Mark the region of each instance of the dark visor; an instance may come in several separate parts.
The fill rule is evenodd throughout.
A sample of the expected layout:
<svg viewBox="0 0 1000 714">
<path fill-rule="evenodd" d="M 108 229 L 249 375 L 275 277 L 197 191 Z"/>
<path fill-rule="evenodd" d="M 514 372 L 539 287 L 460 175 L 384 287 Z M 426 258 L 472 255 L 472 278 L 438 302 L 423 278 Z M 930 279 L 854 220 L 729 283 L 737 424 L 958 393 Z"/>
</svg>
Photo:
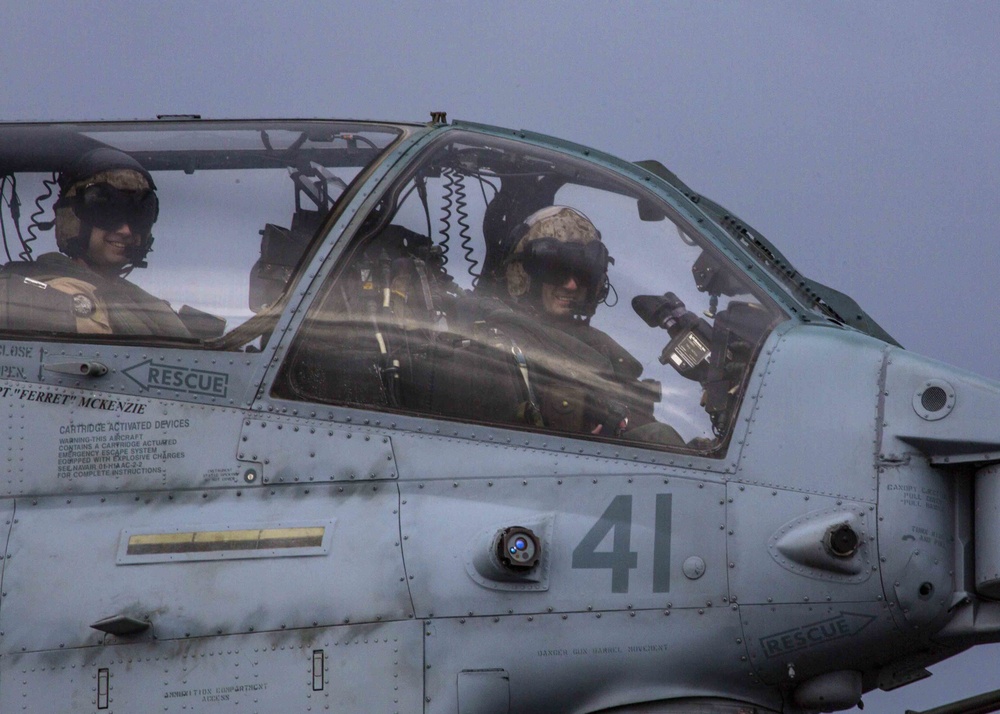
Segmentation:
<svg viewBox="0 0 1000 714">
<path fill-rule="evenodd" d="M 104 230 L 112 231 L 126 224 L 137 234 L 149 234 L 158 216 L 158 200 L 154 191 L 148 189 L 140 190 L 129 190 L 119 189 L 107 183 L 93 183 L 82 188 L 72 199 L 72 207 L 80 221 Z"/>
<path fill-rule="evenodd" d="M 524 268 L 529 275 L 551 284 L 562 284 L 571 276 L 593 288 L 599 287 L 603 283 L 609 264 L 614 264 L 614 259 L 609 256 L 606 246 L 600 241 L 596 240 L 586 243 L 560 241 L 554 238 L 547 237 L 534 240 L 527 245 L 522 258 Z"/>
</svg>

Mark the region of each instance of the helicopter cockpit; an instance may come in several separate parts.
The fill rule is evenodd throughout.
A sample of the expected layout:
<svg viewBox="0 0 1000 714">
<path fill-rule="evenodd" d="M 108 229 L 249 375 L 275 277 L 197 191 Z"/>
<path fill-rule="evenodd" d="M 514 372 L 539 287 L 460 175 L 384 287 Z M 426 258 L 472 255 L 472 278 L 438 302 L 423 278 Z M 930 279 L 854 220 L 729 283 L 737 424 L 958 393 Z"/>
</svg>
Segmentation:
<svg viewBox="0 0 1000 714">
<path fill-rule="evenodd" d="M 708 454 L 721 452 L 762 340 L 782 316 L 766 296 L 674 210 L 654 195 L 595 163 L 512 140 L 451 131 L 423 152 L 388 188 L 366 216 L 338 268 L 330 273 L 289 352 L 273 390 L 277 396 L 581 435 L 586 438 L 622 440 Z M 541 294 L 570 274 L 589 291 L 560 320 L 545 312 Z M 546 213 L 576 214 L 590 237 L 542 230 L 529 246 L 524 241 L 525 224 Z M 523 264 L 535 287 L 513 285 L 516 264 Z"/>
<path fill-rule="evenodd" d="M 0 235 L 5 274 L 16 278 L 4 280 L 2 327 L 13 333 L 65 337 L 85 332 L 110 341 L 179 341 L 202 347 L 272 307 L 283 292 L 305 250 L 350 184 L 405 133 L 397 127 L 326 122 L 209 122 L 164 121 L 145 132 L 134 124 L 64 125 L 27 125 L 5 129 L 0 138 L 0 176 L 2 192 Z M 121 168 L 114 156 L 130 158 L 153 185 L 148 202 L 157 206 L 143 231 L 149 244 L 144 254 L 118 267 L 116 276 L 169 304 L 185 326 L 166 335 L 139 319 L 113 321 L 106 329 L 86 329 L 80 316 L 94 308 L 67 291 L 40 289 L 38 275 L 61 269 L 50 258 L 61 252 L 81 265 L 87 258 L 67 249 L 60 212 L 87 228 L 115 228 L 129 217 L 134 193 L 108 183 L 107 173 Z M 100 283 L 98 292 L 112 290 L 121 284 L 115 280 Z M 80 161 L 98 164 L 81 174 Z"/>
<path fill-rule="evenodd" d="M 693 220 L 648 188 L 603 161 L 455 126 L 421 143 L 414 127 L 340 122 L 163 122 L 142 130 L 134 124 L 31 126 L 9 129 L 0 140 L 2 267 L 0 271 L 0 332 L 9 338 L 153 345 L 182 349 L 260 352 L 278 328 L 295 335 L 279 348 L 280 366 L 269 389 L 275 399 L 361 408 L 648 445 L 663 449 L 722 455 L 763 339 L 785 315 L 762 289 L 701 233 Z M 156 193 L 157 215 L 147 210 L 149 253 L 120 266 L 108 281 L 87 277 L 85 260 L 64 249 L 57 213 L 74 192 L 89 192 L 73 210 L 83 226 L 112 228 L 139 200 L 127 190 L 84 177 L 69 187 L 69 166 L 96 148 L 113 149 L 135 162 Z M 165 332 L 113 304 L 133 285 L 182 326 Z M 528 223 L 556 212 L 579 217 L 582 232 L 525 236 Z M 568 306 L 560 320 L 547 313 L 541 296 L 568 282 L 582 292 L 557 297 Z M 305 276 L 316 284 L 292 296 L 290 288 Z M 83 329 L 94 314 L 101 316 L 100 329 Z M 73 262 L 73 274 L 55 274 Z M 403 161 L 386 160 L 395 150 Z"/>
</svg>

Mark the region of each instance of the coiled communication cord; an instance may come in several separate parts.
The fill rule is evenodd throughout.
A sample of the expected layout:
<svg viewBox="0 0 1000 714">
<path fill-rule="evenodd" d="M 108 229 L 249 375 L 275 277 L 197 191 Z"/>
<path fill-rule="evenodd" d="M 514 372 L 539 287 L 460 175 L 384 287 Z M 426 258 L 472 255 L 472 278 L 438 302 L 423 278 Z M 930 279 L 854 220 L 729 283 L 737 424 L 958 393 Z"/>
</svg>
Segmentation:
<svg viewBox="0 0 1000 714">
<path fill-rule="evenodd" d="M 57 181 L 57 175 L 54 171 L 49 178 L 43 180 L 44 192 L 34 199 L 35 210 L 31 215 L 27 231 L 30 237 L 22 242 L 22 251 L 19 255 L 20 259 L 26 261 L 32 260 L 32 250 L 29 244 L 38 240 L 37 230 L 46 231 L 51 230 L 55 222 L 55 217 L 50 221 L 41 221 L 40 218 L 45 214 L 46 210 L 42 203 L 52 197 Z"/>
<path fill-rule="evenodd" d="M 467 272 L 472 279 L 473 287 L 478 282 L 479 274 L 475 271 L 480 262 L 473 258 L 472 236 L 470 230 L 467 196 L 464 183 L 464 174 L 449 168 L 444 172 L 447 176 L 448 180 L 445 186 L 445 194 L 442 209 L 442 222 L 444 226 L 444 238 L 441 245 L 443 250 L 444 264 L 447 263 L 448 241 L 450 235 L 452 215 L 456 217 L 455 221 L 458 226 L 458 235 L 461 239 L 461 245 L 467 265 Z"/>
<path fill-rule="evenodd" d="M 8 262 L 15 260 L 11 250 L 11 237 L 8 233 L 8 223 L 6 216 L 10 218 L 20 249 L 16 258 L 22 261 L 29 261 L 33 260 L 31 243 L 38 240 L 37 232 L 52 229 L 55 220 L 41 222 L 40 218 L 45 214 L 46 209 L 42 204 L 52 196 L 58 178 L 54 172 L 50 178 L 43 180 L 44 191 L 34 200 L 35 210 L 31 215 L 27 229 L 28 237 L 25 238 L 20 226 L 21 204 L 17 188 L 17 177 L 11 174 L 0 177 L 0 239 Z M 6 211 L 2 210 L 5 205 Z"/>
</svg>

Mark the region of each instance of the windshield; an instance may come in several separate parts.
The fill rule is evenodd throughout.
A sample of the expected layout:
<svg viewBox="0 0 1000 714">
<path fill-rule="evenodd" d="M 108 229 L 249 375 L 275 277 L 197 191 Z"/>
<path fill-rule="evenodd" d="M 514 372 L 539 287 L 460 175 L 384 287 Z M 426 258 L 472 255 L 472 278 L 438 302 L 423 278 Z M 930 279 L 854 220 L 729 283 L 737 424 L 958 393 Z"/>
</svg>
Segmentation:
<svg viewBox="0 0 1000 714">
<path fill-rule="evenodd" d="M 659 198 L 623 177 L 586 160 L 508 140 L 454 130 L 429 147 L 386 192 L 362 224 L 299 331 L 273 393 L 279 397 L 474 421 L 600 439 L 621 440 L 721 455 L 758 350 L 773 325 L 784 318 L 757 286 Z"/>
<path fill-rule="evenodd" d="M 13 126 L 0 128 L 0 238 L 4 247 L 0 252 L 0 332 L 149 342 L 166 339 L 199 345 L 222 336 L 273 306 L 293 280 L 296 266 L 356 178 L 377 161 L 404 132 L 396 126 L 336 122 L 208 122 L 187 121 L 93 125 Z"/>
</svg>

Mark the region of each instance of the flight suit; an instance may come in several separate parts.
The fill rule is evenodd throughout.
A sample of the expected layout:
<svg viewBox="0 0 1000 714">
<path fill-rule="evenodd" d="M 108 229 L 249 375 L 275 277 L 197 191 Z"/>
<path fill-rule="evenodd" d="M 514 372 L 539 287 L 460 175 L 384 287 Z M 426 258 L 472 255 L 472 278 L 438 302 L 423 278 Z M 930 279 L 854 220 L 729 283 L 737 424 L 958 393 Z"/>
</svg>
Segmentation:
<svg viewBox="0 0 1000 714">
<path fill-rule="evenodd" d="M 191 335 L 169 304 L 122 278 L 108 278 L 60 253 L 47 253 L 32 262 L 12 262 L 0 268 L 0 328 L 20 330 L 38 330 L 99 335 L 152 335 L 170 337 L 187 338 Z"/>
<path fill-rule="evenodd" d="M 644 426 L 641 440 L 682 446 L 683 441 L 673 428 L 655 421 L 652 407 L 657 398 L 650 386 L 640 380 L 642 364 L 607 334 L 583 322 L 547 320 L 512 311 L 499 311 L 490 316 L 490 322 L 501 330 L 525 357 L 531 402 L 519 406 L 517 420 L 561 431 L 625 438 L 629 440 L 631 431 Z"/>
</svg>

